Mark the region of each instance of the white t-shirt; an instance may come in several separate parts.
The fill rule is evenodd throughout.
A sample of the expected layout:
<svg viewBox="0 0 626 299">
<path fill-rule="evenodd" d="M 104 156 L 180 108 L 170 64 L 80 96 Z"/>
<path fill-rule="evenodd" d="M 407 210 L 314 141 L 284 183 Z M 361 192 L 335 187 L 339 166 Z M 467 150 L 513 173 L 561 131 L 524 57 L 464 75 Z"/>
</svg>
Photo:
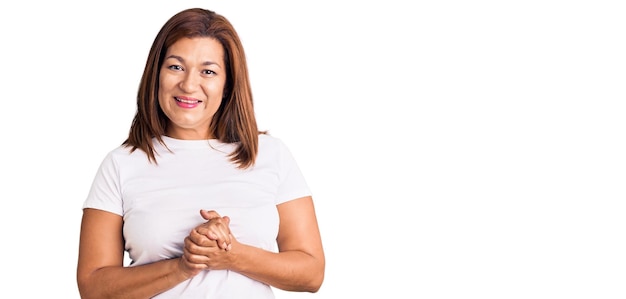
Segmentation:
<svg viewBox="0 0 626 299">
<path fill-rule="evenodd" d="M 129 149 L 121 146 L 111 151 L 104 159 L 96 175 L 83 208 L 92 208 L 108 211 L 122 216 L 124 221 L 123 231 L 125 246 L 131 260 L 131 266 L 145 264 L 181 256 L 184 239 L 193 228 L 206 221 L 199 214 L 200 209 L 215 210 L 222 216 L 230 216 L 230 230 L 239 242 L 275 252 L 279 221 L 276 205 L 312 194 L 293 156 L 281 140 L 275 137 L 261 134 L 259 138 L 259 150 L 256 162 L 252 168 L 240 170 L 229 159 L 229 154 L 235 149 L 235 145 L 222 143 L 216 140 L 180 140 L 167 137 L 162 137 L 172 153 L 155 140 L 158 166 L 149 162 L 145 153 L 139 149 L 130 154 Z M 274 298 L 271 288 L 267 285 L 232 271 L 222 270 L 207 270 L 154 298 Z"/>
</svg>

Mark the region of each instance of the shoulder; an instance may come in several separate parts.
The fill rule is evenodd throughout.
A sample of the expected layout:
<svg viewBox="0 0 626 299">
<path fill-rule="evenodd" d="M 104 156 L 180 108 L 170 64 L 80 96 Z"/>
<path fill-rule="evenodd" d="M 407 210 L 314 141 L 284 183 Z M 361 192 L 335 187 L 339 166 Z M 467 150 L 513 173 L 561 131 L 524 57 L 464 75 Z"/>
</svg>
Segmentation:
<svg viewBox="0 0 626 299">
<path fill-rule="evenodd" d="M 106 155 L 104 159 L 103 163 L 124 164 L 128 163 L 131 160 L 144 160 L 148 161 L 147 155 L 140 149 L 132 150 L 132 147 L 123 145 L 120 145 L 110 150 Z"/>
<path fill-rule="evenodd" d="M 285 164 L 287 160 L 290 164 L 294 158 L 291 151 L 286 143 L 281 138 L 270 135 L 265 134 L 261 134 L 259 137 L 259 153 L 258 158 L 262 159 L 268 159 L 276 161 L 280 161 L 281 164 Z"/>
<path fill-rule="evenodd" d="M 270 146 L 274 146 L 282 143 L 282 140 L 279 138 L 272 135 L 266 134 L 259 134 L 259 142 L 260 146 L 261 144 Z"/>
<path fill-rule="evenodd" d="M 285 144 L 282 139 L 278 138 L 278 137 L 266 134 L 260 134 L 259 137 L 259 152 L 263 151 L 268 152 L 281 152 L 287 150 L 287 148 Z"/>
<path fill-rule="evenodd" d="M 116 147 L 111 150 L 110 151 L 108 155 L 115 158 L 123 158 L 140 155 L 141 156 L 146 156 L 144 152 L 140 149 L 132 150 L 132 147 L 124 145 L 119 145 L 121 146 Z"/>
</svg>

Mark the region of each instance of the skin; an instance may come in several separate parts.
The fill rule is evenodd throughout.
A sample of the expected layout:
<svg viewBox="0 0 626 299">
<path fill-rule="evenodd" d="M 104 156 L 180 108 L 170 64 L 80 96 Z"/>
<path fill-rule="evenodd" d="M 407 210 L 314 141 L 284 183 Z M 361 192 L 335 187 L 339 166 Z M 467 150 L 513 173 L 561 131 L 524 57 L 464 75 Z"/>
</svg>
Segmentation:
<svg viewBox="0 0 626 299">
<path fill-rule="evenodd" d="M 316 292 L 319 288 L 323 280 L 325 261 L 319 230 L 312 198 L 308 196 L 286 202 L 277 206 L 280 222 L 277 240 L 279 253 L 271 252 L 240 243 L 229 233 L 228 225 L 229 221 L 227 216 L 221 217 L 214 210 L 202 214 L 205 218 L 212 218 L 207 222 L 197 227 L 185 238 L 184 259 L 201 269 L 225 269 L 235 271 L 254 279 L 284 290 Z M 226 244 L 227 250 L 217 249 L 215 243 Z"/>
<path fill-rule="evenodd" d="M 158 99 L 161 108 L 170 121 L 168 125 L 166 134 L 170 137 L 181 139 L 207 139 L 212 138 L 209 128 L 211 120 L 221 104 L 226 78 L 226 68 L 224 64 L 224 50 L 219 42 L 211 38 L 183 38 L 168 48 L 160 74 Z"/>
<path fill-rule="evenodd" d="M 122 233 L 123 221 L 121 216 L 100 210 L 84 209 L 81 226 L 77 278 L 81 298 L 149 298 L 169 289 L 205 270 L 224 269 L 235 271 L 254 279 L 284 290 L 314 292 L 320 289 L 324 276 L 325 260 L 312 197 L 303 197 L 286 202 L 277 206 L 280 222 L 277 240 L 279 252 L 272 252 L 238 242 L 229 231 L 230 218 L 215 211 L 198 211 L 207 221 L 194 228 L 184 240 L 183 256 L 135 267 L 124 267 L 124 242 Z M 167 50 L 166 59 L 161 69 L 159 103 L 171 121 L 168 125 L 167 136 L 180 139 L 208 139 L 213 137 L 208 129 L 210 121 L 221 102 L 226 75 L 223 59 L 223 47 L 212 38 L 182 38 Z M 187 100 L 188 104 L 180 104 L 177 99 Z"/>
</svg>

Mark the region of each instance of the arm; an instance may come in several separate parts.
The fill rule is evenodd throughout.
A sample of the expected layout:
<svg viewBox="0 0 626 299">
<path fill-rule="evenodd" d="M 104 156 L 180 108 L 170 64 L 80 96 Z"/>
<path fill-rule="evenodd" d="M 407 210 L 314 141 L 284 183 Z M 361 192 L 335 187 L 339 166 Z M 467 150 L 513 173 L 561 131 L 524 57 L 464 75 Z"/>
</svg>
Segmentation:
<svg viewBox="0 0 626 299">
<path fill-rule="evenodd" d="M 278 288 L 289 291 L 298 291 L 317 292 L 323 282 L 325 266 L 325 259 L 318 225 L 312 198 L 310 196 L 290 201 L 277 205 L 280 219 L 279 233 L 277 238 L 279 253 L 274 253 L 247 246 L 241 246 L 240 251 L 232 249 L 234 255 L 240 257 L 234 265 L 235 270 L 254 279 L 264 282 Z"/>
<path fill-rule="evenodd" d="M 286 202 L 277 206 L 280 219 L 279 231 L 277 241 L 279 249 L 278 253 L 272 252 L 240 243 L 231 235 L 229 250 L 218 250 L 204 251 L 203 246 L 216 241 L 210 240 L 208 236 L 192 232 L 186 241 L 185 249 L 194 263 L 205 263 L 209 269 L 228 269 L 242 274 L 275 287 L 288 291 L 317 292 L 323 282 L 325 267 L 325 259 L 312 198 L 308 196 Z M 213 219 L 208 222 L 218 223 L 217 219 Z"/>
<path fill-rule="evenodd" d="M 122 230 L 123 220 L 121 216 L 101 210 L 91 209 L 84 209 L 81 227 L 77 276 L 78 286 L 81 298 L 149 298 L 173 287 L 200 272 L 207 266 L 190 263 L 183 258 L 177 258 L 134 267 L 123 267 L 124 245 Z"/>
</svg>

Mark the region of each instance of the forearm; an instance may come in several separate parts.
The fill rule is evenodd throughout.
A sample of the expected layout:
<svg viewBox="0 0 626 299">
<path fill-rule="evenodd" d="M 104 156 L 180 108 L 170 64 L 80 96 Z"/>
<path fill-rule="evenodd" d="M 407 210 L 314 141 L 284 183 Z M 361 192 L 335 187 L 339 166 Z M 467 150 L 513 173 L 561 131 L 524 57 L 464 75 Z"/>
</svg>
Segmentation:
<svg viewBox="0 0 626 299">
<path fill-rule="evenodd" d="M 305 252 L 296 250 L 277 253 L 242 244 L 235 249 L 230 253 L 234 255 L 233 271 L 237 272 L 280 289 L 289 291 L 312 292 L 316 292 L 320 287 L 322 283 L 324 274 L 324 260 L 315 257 Z"/>
<path fill-rule="evenodd" d="M 186 274 L 181 271 L 178 265 L 180 258 L 176 258 L 157 262 L 145 265 L 130 267 L 120 267 L 116 266 L 104 267 L 96 270 L 79 281 L 79 287 L 81 298 L 85 299 L 90 298 L 150 298 L 162 292 L 170 289 L 188 278 Z"/>
</svg>

